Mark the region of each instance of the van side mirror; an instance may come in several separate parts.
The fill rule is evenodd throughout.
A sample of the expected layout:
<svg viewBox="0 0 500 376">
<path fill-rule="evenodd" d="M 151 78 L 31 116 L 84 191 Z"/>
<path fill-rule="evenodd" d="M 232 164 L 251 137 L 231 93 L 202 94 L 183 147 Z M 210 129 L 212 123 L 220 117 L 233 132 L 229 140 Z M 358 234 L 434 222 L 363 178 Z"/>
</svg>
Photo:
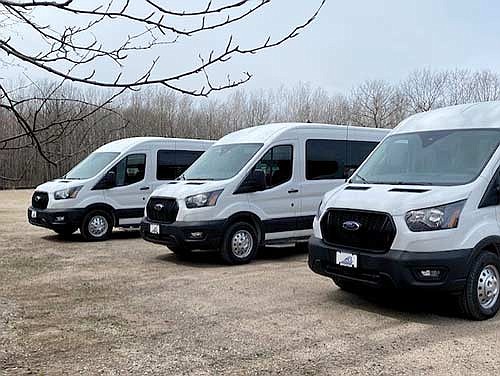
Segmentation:
<svg viewBox="0 0 500 376">
<path fill-rule="evenodd" d="M 356 168 L 348 168 L 347 170 L 346 168 L 345 175 L 344 173 L 345 177 L 346 182 L 352 177 L 356 170 Z"/>
<path fill-rule="evenodd" d="M 106 173 L 97 184 L 93 189 L 95 190 L 99 190 L 108 189 L 115 187 L 116 183 L 116 174 L 115 172 L 111 170 Z"/>
<path fill-rule="evenodd" d="M 266 180 L 265 173 L 260 170 L 253 170 L 246 178 L 240 186 L 236 191 L 235 194 L 250 193 L 262 191 L 266 189 Z"/>
<path fill-rule="evenodd" d="M 498 175 L 497 176 L 495 182 L 495 189 L 497 196 L 498 202 L 500 202 L 500 174 Z"/>
</svg>

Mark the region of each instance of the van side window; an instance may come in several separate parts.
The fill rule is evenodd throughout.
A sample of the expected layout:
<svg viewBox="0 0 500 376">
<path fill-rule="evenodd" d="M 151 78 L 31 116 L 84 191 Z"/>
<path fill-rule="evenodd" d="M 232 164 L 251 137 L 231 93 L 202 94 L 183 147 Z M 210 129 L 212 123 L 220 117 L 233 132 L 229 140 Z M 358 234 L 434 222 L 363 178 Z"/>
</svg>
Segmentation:
<svg viewBox="0 0 500 376">
<path fill-rule="evenodd" d="M 120 161 L 113 169 L 116 175 L 116 186 L 125 186 L 133 184 L 139 182 L 143 180 L 145 176 L 146 160 L 146 154 L 131 154 L 125 158 Z"/>
<path fill-rule="evenodd" d="M 500 169 L 499 167 L 490 182 L 488 186 L 486 191 L 483 196 L 478 207 L 479 208 L 483 208 L 487 207 L 496 206 L 500 204 L 500 196 L 499 192 L 500 184 Z"/>
<path fill-rule="evenodd" d="M 357 169 L 368 156 L 374 149 L 378 144 L 377 142 L 359 141 L 348 141 L 348 162 L 347 169 Z"/>
<path fill-rule="evenodd" d="M 346 142 L 338 140 L 325 140 L 314 139 L 306 141 L 306 180 L 313 180 L 341 179 L 344 177 L 344 173 L 346 162 Z"/>
<path fill-rule="evenodd" d="M 203 154 L 203 151 L 173 150 L 159 150 L 157 154 L 157 172 L 156 174 L 157 180 L 173 180 L 178 177 Z"/>
<path fill-rule="evenodd" d="M 293 145 L 281 145 L 271 148 L 256 165 L 254 170 L 259 170 L 264 172 L 266 179 L 266 187 L 269 189 L 280 185 L 290 180 L 292 176 L 293 168 Z"/>
</svg>

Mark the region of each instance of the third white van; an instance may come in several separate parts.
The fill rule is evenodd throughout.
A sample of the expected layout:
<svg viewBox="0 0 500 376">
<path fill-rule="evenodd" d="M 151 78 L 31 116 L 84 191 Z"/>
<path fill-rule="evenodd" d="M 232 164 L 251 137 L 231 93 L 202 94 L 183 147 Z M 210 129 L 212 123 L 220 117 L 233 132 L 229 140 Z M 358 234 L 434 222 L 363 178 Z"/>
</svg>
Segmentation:
<svg viewBox="0 0 500 376">
<path fill-rule="evenodd" d="M 401 289 L 437 290 L 457 295 L 459 305 L 467 316 L 474 319 L 486 319 L 496 315 L 500 305 L 500 149 L 500 102 L 489 102 L 445 108 L 412 116 L 401 123 L 377 148 L 348 181 L 325 195 L 314 221 L 314 234 L 309 243 L 309 264 L 312 270 L 333 280 L 340 287 L 349 290 L 359 287 L 393 287 Z"/>
<path fill-rule="evenodd" d="M 319 203 L 325 192 L 343 184 L 349 171 L 359 166 L 364 159 L 388 132 L 384 130 L 331 125 L 307 124 L 270 124 L 241 130 L 225 136 L 215 144 L 182 175 L 178 181 L 169 183 L 154 192 L 149 200 L 140 232 L 146 241 L 167 245 L 176 254 L 183 254 L 194 249 L 218 249 L 229 264 L 241 264 L 251 261 L 255 256 L 259 246 L 306 241 L 312 232 L 312 223 Z"/>
</svg>

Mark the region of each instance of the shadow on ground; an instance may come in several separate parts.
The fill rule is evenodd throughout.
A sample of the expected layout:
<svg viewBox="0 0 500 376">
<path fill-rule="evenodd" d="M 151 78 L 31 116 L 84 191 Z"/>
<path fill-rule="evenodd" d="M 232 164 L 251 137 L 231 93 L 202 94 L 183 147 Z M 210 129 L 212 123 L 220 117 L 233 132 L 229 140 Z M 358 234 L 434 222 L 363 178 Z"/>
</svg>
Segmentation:
<svg viewBox="0 0 500 376">
<path fill-rule="evenodd" d="M 460 312 L 457 302 L 457 296 L 447 294 L 428 291 L 401 291 L 393 289 L 375 290 L 368 290 L 352 292 L 348 292 L 334 287 L 335 286 L 332 282 L 332 290 L 328 295 L 328 302 L 336 305 L 340 304 L 350 308 L 353 308 L 394 318 L 401 319 L 401 313 L 405 314 L 405 319 L 421 323 L 432 323 L 438 317 L 444 317 L 452 319 L 465 319 Z"/>
<path fill-rule="evenodd" d="M 170 262 L 181 265 L 197 267 L 228 267 L 217 251 L 194 251 L 189 254 L 181 257 L 170 252 L 157 256 L 156 260 L 164 262 Z M 275 247 L 265 247 L 260 249 L 256 259 L 254 262 L 257 263 L 288 261 L 292 258 L 305 255 L 307 252 L 307 247 L 304 245 L 297 245 L 299 246 Z"/>
<path fill-rule="evenodd" d="M 43 239 L 55 242 L 63 243 L 66 242 L 75 242 L 82 243 L 87 242 L 82 236 L 79 232 L 75 232 L 75 233 L 69 236 L 64 236 L 56 234 L 46 235 L 42 237 Z M 113 231 L 111 237 L 108 241 L 118 240 L 135 239 L 140 238 L 140 230 L 120 230 L 118 231 Z"/>
</svg>

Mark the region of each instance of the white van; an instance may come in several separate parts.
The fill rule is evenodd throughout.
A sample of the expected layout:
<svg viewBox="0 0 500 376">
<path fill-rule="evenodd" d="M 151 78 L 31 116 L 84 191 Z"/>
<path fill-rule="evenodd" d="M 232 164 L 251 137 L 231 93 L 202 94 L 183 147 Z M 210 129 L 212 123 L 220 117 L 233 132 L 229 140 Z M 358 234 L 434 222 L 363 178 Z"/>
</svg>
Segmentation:
<svg viewBox="0 0 500 376">
<path fill-rule="evenodd" d="M 330 125 L 304 124 L 271 124 L 241 130 L 225 136 L 214 145 L 181 176 L 180 180 L 161 187 L 153 193 L 146 208 L 146 216 L 141 225 L 141 232 L 145 240 L 166 245 L 175 253 L 182 254 L 194 249 L 220 249 L 225 260 L 231 264 L 240 264 L 252 261 L 259 245 L 297 242 L 308 239 L 312 232 L 312 224 L 319 202 L 326 191 L 344 183 L 346 176 L 350 169 L 356 168 L 388 132 L 383 130 Z"/>
<path fill-rule="evenodd" d="M 490 102 L 445 108 L 413 116 L 402 122 L 376 149 L 346 184 L 326 194 L 314 222 L 314 234 L 309 243 L 309 265 L 313 271 L 332 278 L 337 285 L 348 290 L 358 286 L 393 286 L 399 288 L 438 289 L 458 294 L 460 305 L 466 315 L 474 319 L 485 319 L 494 316 L 499 309 L 500 277 L 500 175 L 500 102 Z"/>
<path fill-rule="evenodd" d="M 115 141 L 101 147 L 91 154 L 63 177 L 38 186 L 32 197 L 32 204 L 28 211 L 28 219 L 31 224 L 51 229 L 60 234 L 67 235 L 71 234 L 79 228 L 85 239 L 94 241 L 108 239 L 114 227 L 138 227 L 143 216 L 144 208 L 150 193 L 160 185 L 173 180 L 181 174 L 214 143 L 209 141 L 152 137 L 138 137 Z"/>
</svg>

